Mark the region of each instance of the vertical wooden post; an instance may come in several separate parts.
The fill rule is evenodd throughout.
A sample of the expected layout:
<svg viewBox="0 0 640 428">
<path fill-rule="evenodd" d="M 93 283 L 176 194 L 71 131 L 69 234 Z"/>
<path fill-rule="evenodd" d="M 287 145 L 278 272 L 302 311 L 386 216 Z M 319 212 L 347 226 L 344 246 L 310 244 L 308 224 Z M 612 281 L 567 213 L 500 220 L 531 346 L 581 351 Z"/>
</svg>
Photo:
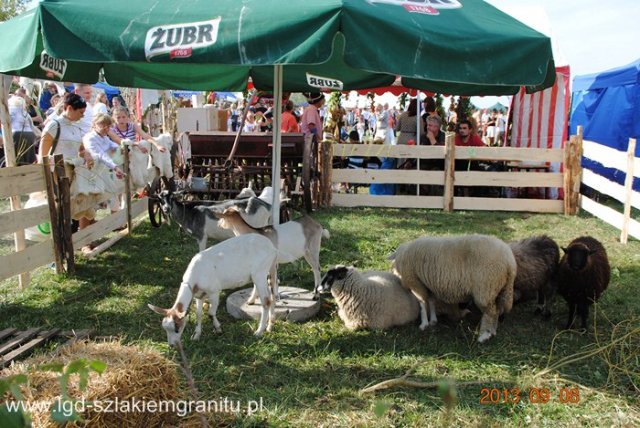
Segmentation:
<svg viewBox="0 0 640 428">
<path fill-rule="evenodd" d="M 582 127 L 579 125 L 577 135 L 570 137 L 569 144 L 565 145 L 564 162 L 564 190 L 565 194 L 564 203 L 564 215 L 574 215 L 578 214 L 579 204 L 580 189 L 582 170 L 581 164 L 582 152 Z"/>
<path fill-rule="evenodd" d="M 45 156 L 43 159 L 43 173 L 45 178 L 46 190 L 50 219 L 50 227 L 54 250 L 54 255 L 57 274 L 62 274 L 64 271 L 63 260 L 62 256 L 64 251 L 62 231 L 57 213 L 57 207 L 58 203 L 54 189 L 54 181 L 52 176 L 51 163 L 53 158 L 49 156 Z"/>
<path fill-rule="evenodd" d="M 132 215 L 131 210 L 131 195 L 130 170 L 129 147 L 124 145 L 123 149 L 124 161 L 124 168 L 125 198 L 126 220 L 127 221 L 128 233 L 131 234 L 133 229 Z"/>
<path fill-rule="evenodd" d="M 621 231 L 620 240 L 621 244 L 628 244 L 628 236 L 631 211 L 631 200 L 633 189 L 632 189 L 634 174 L 634 160 L 636 144 L 636 139 L 630 138 L 627 153 L 627 163 L 625 183 L 625 196 L 623 216 L 623 223 Z"/>
<path fill-rule="evenodd" d="M 12 76 L 0 75 L 0 121 L 3 131 L 3 139 L 5 152 L 6 166 L 11 167 L 16 166 L 16 160 L 15 145 L 12 136 L 12 131 L 10 121 L 10 117 L 8 105 L 8 101 Z M 26 246 L 24 230 L 19 230 L 14 232 L 14 247 L 17 252 L 24 250 Z M 10 202 L 11 211 L 20 210 L 21 206 L 20 195 L 11 195 Z M 30 278 L 30 273 L 26 272 L 19 275 L 19 284 L 21 289 L 25 289 L 29 284 Z"/>
<path fill-rule="evenodd" d="M 72 220 L 70 190 L 70 177 L 67 177 L 64 165 L 64 160 L 62 155 L 58 154 L 54 156 L 54 168 L 57 185 L 58 195 L 58 215 L 60 222 L 62 231 L 63 241 L 64 257 L 66 261 L 67 269 L 67 273 L 71 274 L 75 273 L 75 269 L 74 252 L 72 238 Z"/>
<path fill-rule="evenodd" d="M 448 133 L 445 140 L 445 166 L 444 175 L 445 173 L 444 182 L 444 203 L 443 210 L 446 212 L 451 212 L 454 208 L 454 195 L 455 173 L 455 134 L 451 133 Z"/>
</svg>

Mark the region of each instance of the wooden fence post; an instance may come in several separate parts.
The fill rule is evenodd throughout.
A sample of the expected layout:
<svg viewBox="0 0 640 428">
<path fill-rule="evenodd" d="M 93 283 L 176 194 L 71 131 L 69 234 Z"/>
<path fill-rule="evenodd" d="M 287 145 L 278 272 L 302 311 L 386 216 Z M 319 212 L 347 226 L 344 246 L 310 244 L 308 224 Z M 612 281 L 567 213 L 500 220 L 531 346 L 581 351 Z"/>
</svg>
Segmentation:
<svg viewBox="0 0 640 428">
<path fill-rule="evenodd" d="M 576 215 L 578 212 L 578 205 L 582 172 L 581 162 L 582 152 L 582 127 L 579 125 L 577 135 L 571 136 L 569 143 L 565 146 L 564 167 L 564 215 Z"/>
<path fill-rule="evenodd" d="M 58 154 L 54 156 L 54 169 L 57 186 L 58 196 L 58 216 L 62 231 L 64 256 L 67 267 L 67 273 L 71 274 L 75 273 L 75 269 L 74 252 L 72 238 L 72 220 L 70 190 L 70 177 L 67 177 L 64 165 L 64 160 L 62 155 Z"/>
<path fill-rule="evenodd" d="M 50 219 L 50 228 L 54 249 L 54 255 L 57 274 L 62 274 L 64 271 L 63 258 L 62 256 L 64 251 L 62 230 L 60 220 L 58 217 L 57 207 L 59 202 L 56 198 L 56 194 L 53 177 L 52 176 L 52 164 L 53 158 L 49 156 L 45 156 L 43 159 L 43 171 L 45 179 L 46 190 Z"/>
<path fill-rule="evenodd" d="M 630 138 L 627 153 L 627 163 L 625 183 L 625 196 L 623 216 L 623 223 L 621 231 L 620 240 L 621 244 L 628 244 L 628 239 L 629 227 L 631 212 L 631 201 L 633 189 L 634 169 L 634 160 L 636 143 L 636 139 Z"/>
<path fill-rule="evenodd" d="M 445 154 L 444 187 L 443 210 L 446 212 L 451 212 L 454 208 L 454 193 L 455 171 L 455 134 L 450 133 L 446 135 L 445 144 Z"/>
<path fill-rule="evenodd" d="M 125 199 L 126 219 L 127 223 L 128 231 L 131 235 L 133 228 L 133 224 L 131 210 L 131 194 L 130 171 L 129 146 L 123 146 L 124 164 L 124 172 L 125 194 Z"/>
<path fill-rule="evenodd" d="M 5 153 L 6 166 L 11 167 L 17 166 L 16 163 L 15 142 L 13 141 L 8 104 L 9 93 L 12 80 L 12 76 L 0 75 L 0 120 L 3 131 L 3 137 Z M 19 230 L 14 232 L 14 247 L 16 251 L 23 251 L 26 247 L 24 230 Z M 21 289 L 25 289 L 29 284 L 30 280 L 30 272 L 19 274 L 19 284 Z M 21 209 L 21 203 L 19 195 L 14 195 L 10 197 L 10 205 L 12 211 Z"/>
</svg>

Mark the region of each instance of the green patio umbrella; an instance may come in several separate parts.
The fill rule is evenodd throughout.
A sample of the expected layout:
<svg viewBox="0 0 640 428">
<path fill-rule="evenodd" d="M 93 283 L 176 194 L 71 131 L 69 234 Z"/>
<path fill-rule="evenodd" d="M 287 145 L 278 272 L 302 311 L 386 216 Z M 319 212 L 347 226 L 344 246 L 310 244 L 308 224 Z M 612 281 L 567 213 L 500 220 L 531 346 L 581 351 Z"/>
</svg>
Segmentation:
<svg viewBox="0 0 640 428">
<path fill-rule="evenodd" d="M 11 48 L 0 51 L 0 73 L 40 76 L 43 70 L 57 80 L 71 80 L 94 83 L 97 79 L 97 70 L 102 68 L 107 81 L 112 85 L 159 88 L 240 90 L 249 75 L 259 89 L 273 88 L 279 104 L 281 91 L 328 89 L 348 90 L 390 85 L 400 75 L 404 85 L 435 92 L 474 95 L 515 93 L 522 86 L 541 89 L 552 85 L 555 77 L 550 39 L 480 0 L 125 0 L 102 2 L 82 0 L 42 0 L 34 11 L 0 25 L 0 40 Z M 49 57 L 65 60 L 66 72 L 62 74 L 44 70 L 38 60 L 43 54 L 42 47 Z M 278 128 L 274 136 L 274 154 L 279 146 Z M 276 105 L 276 129 L 280 108 Z M 274 155 L 274 172 L 278 166 Z"/>
<path fill-rule="evenodd" d="M 250 74 L 259 89 L 273 87 L 273 65 L 283 65 L 283 89 L 289 91 L 302 91 L 322 87 L 348 90 L 391 84 L 396 76 L 401 76 L 405 86 L 438 92 L 472 95 L 516 93 L 520 86 L 538 87 L 551 85 L 555 76 L 550 39 L 481 0 L 243 0 L 112 0 L 105 2 L 78 0 L 44 0 L 29 14 L 0 25 L 0 37 L 11 41 L 9 48 L 0 52 L 0 72 L 32 72 L 24 69 L 36 61 L 42 45 L 50 56 L 66 59 L 70 73 L 77 63 L 92 63 L 103 68 L 110 85 L 200 89 L 239 90 L 240 82 Z"/>
</svg>

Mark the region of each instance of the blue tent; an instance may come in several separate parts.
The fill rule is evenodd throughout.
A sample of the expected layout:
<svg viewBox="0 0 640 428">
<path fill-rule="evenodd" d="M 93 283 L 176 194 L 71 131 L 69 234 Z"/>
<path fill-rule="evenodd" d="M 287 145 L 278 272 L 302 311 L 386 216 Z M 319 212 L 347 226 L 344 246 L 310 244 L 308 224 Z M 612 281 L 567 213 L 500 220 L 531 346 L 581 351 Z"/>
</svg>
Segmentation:
<svg viewBox="0 0 640 428">
<path fill-rule="evenodd" d="M 640 59 L 628 65 L 599 73 L 575 77 L 573 82 L 571 111 L 570 116 L 570 133 L 575 136 L 578 126 L 582 124 L 584 139 L 626 152 L 630 138 L 640 139 Z M 620 184 L 624 183 L 625 173 L 612 168 L 605 168 L 599 163 L 583 159 L 583 166 Z M 640 190 L 640 179 L 634 179 L 634 190 Z M 640 157 L 640 145 L 637 145 L 635 155 Z"/>
<path fill-rule="evenodd" d="M 111 97 L 120 94 L 120 90 L 117 88 L 107 84 L 103 82 L 99 82 L 95 84 L 94 83 L 93 87 L 99 89 L 101 89 L 107 96 Z"/>
</svg>

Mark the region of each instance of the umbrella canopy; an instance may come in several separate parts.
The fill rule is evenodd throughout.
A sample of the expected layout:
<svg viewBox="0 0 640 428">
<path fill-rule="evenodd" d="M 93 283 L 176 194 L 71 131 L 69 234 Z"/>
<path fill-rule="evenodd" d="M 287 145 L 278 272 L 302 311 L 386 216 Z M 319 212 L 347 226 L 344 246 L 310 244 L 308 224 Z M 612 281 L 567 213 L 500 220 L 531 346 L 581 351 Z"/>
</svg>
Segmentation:
<svg viewBox="0 0 640 428">
<path fill-rule="evenodd" d="M 504 105 L 499 102 L 496 102 L 495 104 L 487 108 L 488 111 L 495 111 L 493 110 L 499 111 L 503 113 L 506 113 L 508 109 L 507 106 Z"/>
<path fill-rule="evenodd" d="M 84 0 L 44 0 L 32 11 L 0 25 L 0 38 L 10 37 L 14 42 L 0 53 L 0 72 L 51 78 L 41 66 L 48 61 L 54 66 L 64 58 L 66 69 L 60 80 L 96 81 L 97 71 L 103 66 L 106 79 L 111 85 L 136 87 L 242 91 L 249 75 L 259 89 L 273 89 L 273 65 L 283 64 L 283 90 L 288 91 L 309 91 L 320 88 L 344 90 L 389 86 L 401 75 L 404 86 L 435 92 L 466 95 L 513 94 L 523 85 L 533 88 L 549 86 L 555 77 L 550 40 L 490 5 L 478 0 L 424 0 L 420 1 L 386 0 L 246 0 L 239 4 L 236 0 L 112 0 L 106 3 L 88 2 Z"/>
</svg>

